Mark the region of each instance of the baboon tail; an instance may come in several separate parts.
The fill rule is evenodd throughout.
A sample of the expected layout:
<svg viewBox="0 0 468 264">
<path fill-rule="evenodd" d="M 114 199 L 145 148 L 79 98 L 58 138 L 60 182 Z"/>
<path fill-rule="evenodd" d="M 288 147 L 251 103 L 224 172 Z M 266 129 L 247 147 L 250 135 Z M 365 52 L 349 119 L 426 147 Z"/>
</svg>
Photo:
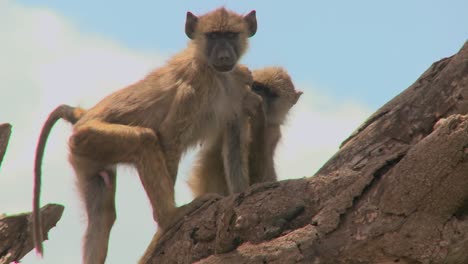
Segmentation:
<svg viewBox="0 0 468 264">
<path fill-rule="evenodd" d="M 66 105 L 61 105 L 50 113 L 42 129 L 36 149 L 34 173 L 33 214 L 33 235 L 35 248 L 38 255 L 43 256 L 43 245 L 42 247 L 43 235 L 42 226 L 39 209 L 40 205 L 41 171 L 42 161 L 46 143 L 51 130 L 55 123 L 61 118 L 62 118 L 73 124 L 75 124 L 85 112 L 83 109 Z"/>
</svg>

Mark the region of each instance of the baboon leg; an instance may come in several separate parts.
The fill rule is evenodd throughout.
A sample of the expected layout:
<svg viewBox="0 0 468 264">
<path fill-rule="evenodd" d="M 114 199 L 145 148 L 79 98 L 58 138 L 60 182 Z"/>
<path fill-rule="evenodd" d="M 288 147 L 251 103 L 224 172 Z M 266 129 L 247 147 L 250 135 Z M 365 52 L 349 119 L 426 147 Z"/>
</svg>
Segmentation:
<svg viewBox="0 0 468 264">
<path fill-rule="evenodd" d="M 83 263 L 88 264 L 100 264 L 104 263 L 107 255 L 108 244 L 110 232 L 116 218 L 115 200 L 116 182 L 116 170 L 115 166 L 106 168 L 95 162 L 78 157 L 71 156 L 70 160 L 78 176 L 77 181 L 79 192 L 86 209 L 87 217 L 87 229 L 84 237 L 83 250 Z M 103 169 L 106 173 L 107 180 L 101 176 Z"/>
<path fill-rule="evenodd" d="M 265 134 L 266 125 L 265 112 L 263 106 L 259 106 L 254 114 L 251 118 L 250 127 L 251 140 L 249 146 L 249 171 L 250 185 L 257 183 L 264 182 L 266 174 L 266 165 L 272 157 L 268 157 L 269 153 L 267 150 L 266 132 Z"/>
<path fill-rule="evenodd" d="M 184 216 L 192 213 L 205 205 L 209 205 L 223 198 L 216 194 L 205 194 L 195 199 L 190 203 L 182 206 L 177 209 L 176 217 L 174 223 L 181 219 L 183 215 Z M 159 228 L 158 229 L 152 240 L 150 244 L 145 251 L 144 255 L 140 259 L 138 263 L 141 264 L 146 264 L 151 263 L 150 261 L 154 254 L 158 254 L 157 250 L 160 242 L 164 243 L 164 239 L 165 240 L 170 237 L 172 233 L 166 233 L 167 230 Z"/>
<path fill-rule="evenodd" d="M 175 185 L 177 177 L 179 164 L 180 162 L 182 151 L 178 150 L 170 150 L 170 149 L 164 151 L 166 162 L 168 172 L 171 177 L 173 184 Z M 160 146 L 159 143 L 158 146 Z"/>
<path fill-rule="evenodd" d="M 158 142 L 153 142 L 153 144 L 149 144 L 142 148 L 138 161 L 136 164 L 140 179 L 153 209 L 153 215 L 154 219 L 158 224 L 161 232 L 163 232 L 188 213 L 198 207 L 207 198 L 197 199 L 197 201 L 177 208 L 175 204 L 174 182 L 175 178 L 169 172 L 167 164 L 171 159 L 162 149 Z M 180 157 L 180 153 L 171 152 L 175 158 Z"/>
<path fill-rule="evenodd" d="M 176 210 L 175 205 L 174 183 L 172 178 L 168 171 L 166 157 L 161 148 L 158 142 L 153 142 L 152 144 L 148 144 L 140 149 L 140 153 L 136 166 L 140 179 L 152 206 L 153 210 L 153 217 L 160 227 L 160 228 L 164 228 L 172 223 L 172 218 Z"/>
<path fill-rule="evenodd" d="M 86 122 L 84 125 L 78 125 L 75 130 L 69 141 L 71 152 L 75 154 L 88 157 L 106 163 L 135 162 L 138 158 L 140 154 L 140 149 L 150 143 L 158 139 L 152 129 L 141 127 L 116 124 L 112 124 L 96 120 Z"/>
</svg>

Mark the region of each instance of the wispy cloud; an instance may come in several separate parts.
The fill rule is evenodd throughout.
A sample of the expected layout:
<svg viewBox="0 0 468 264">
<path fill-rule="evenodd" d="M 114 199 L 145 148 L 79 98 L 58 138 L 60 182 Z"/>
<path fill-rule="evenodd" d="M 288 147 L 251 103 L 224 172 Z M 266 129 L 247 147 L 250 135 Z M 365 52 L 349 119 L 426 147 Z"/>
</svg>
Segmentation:
<svg viewBox="0 0 468 264">
<path fill-rule="evenodd" d="M 33 157 L 39 131 L 49 112 L 62 103 L 90 107 L 105 95 L 135 81 L 163 62 L 162 56 L 130 50 L 115 42 L 79 31 L 71 22 L 48 9 L 24 7 L 9 1 L 0 1 L 0 92 L 0 122 L 10 122 L 13 126 L 13 132 L 7 153 L 0 172 L 0 212 L 17 213 L 31 210 Z M 77 194 L 74 187 L 74 176 L 67 160 L 67 138 L 70 133 L 70 126 L 64 122 L 59 122 L 50 137 L 44 160 L 43 204 L 52 202 L 65 204 L 66 208 L 63 218 L 52 232 L 49 241 L 45 243 L 46 259 L 40 262 L 32 253 L 25 258 L 24 263 L 80 263 L 81 238 L 85 223 Z M 138 181 L 138 177 L 127 177 L 131 170 L 123 169 L 119 181 L 117 198 L 118 202 L 119 220 L 112 235 L 109 263 L 132 263 L 140 256 L 151 238 L 151 234 L 155 229 L 146 196 Z M 132 241 L 132 247 L 120 241 L 128 241 Z"/>
<path fill-rule="evenodd" d="M 296 105 L 292 109 L 288 121 L 283 127 L 283 136 L 276 153 L 275 160 L 279 179 L 307 177 L 312 176 L 338 149 L 340 143 L 350 135 L 354 129 L 368 117 L 371 111 L 366 107 L 356 102 L 334 99 L 322 93 L 317 89 L 309 85 L 299 84 L 295 84 L 305 92 L 301 97 Z"/>
</svg>

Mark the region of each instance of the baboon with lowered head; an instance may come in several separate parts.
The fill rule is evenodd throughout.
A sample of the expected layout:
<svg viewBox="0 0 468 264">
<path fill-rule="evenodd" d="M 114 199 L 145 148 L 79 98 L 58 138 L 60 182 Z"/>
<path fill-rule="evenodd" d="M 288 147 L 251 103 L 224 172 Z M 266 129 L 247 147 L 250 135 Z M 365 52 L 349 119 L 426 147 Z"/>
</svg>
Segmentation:
<svg viewBox="0 0 468 264">
<path fill-rule="evenodd" d="M 277 177 L 274 165 L 274 153 L 277 145 L 281 137 L 281 132 L 280 127 L 284 122 L 291 107 L 294 106 L 303 92 L 296 90 L 289 75 L 283 68 L 277 67 L 269 67 L 262 69 L 253 71 L 253 81 L 252 90 L 263 98 L 263 104 L 259 105 L 250 120 L 247 133 L 248 137 L 246 140 L 249 144 L 247 156 L 249 161 L 249 185 L 270 181 L 276 181 Z M 230 194 L 225 179 L 223 162 L 222 157 L 222 143 L 219 141 L 211 145 L 204 146 L 198 155 L 198 159 L 191 176 L 189 180 L 189 185 L 195 197 L 208 193 L 215 193 L 226 196 Z"/>
<path fill-rule="evenodd" d="M 76 173 L 78 189 L 86 210 L 88 223 L 84 241 L 83 263 L 104 263 L 107 253 L 109 235 L 116 217 L 115 204 L 116 164 L 125 163 L 134 165 L 152 206 L 154 219 L 163 231 L 185 214 L 189 206 L 176 208 L 174 198 L 174 186 L 181 156 L 188 148 L 199 143 L 208 144 L 213 141 L 222 142 L 226 181 L 230 192 L 239 192 L 248 186 L 247 163 L 243 155 L 245 151 L 244 133 L 247 120 L 244 102 L 247 98 L 254 108 L 250 89 L 252 77 L 248 69 L 236 64 L 247 48 L 247 39 L 256 33 L 257 27 L 255 10 L 244 16 L 221 8 L 199 17 L 187 12 L 185 32 L 190 39 L 188 47 L 173 57 L 162 67 L 154 71 L 141 80 L 108 96 L 87 111 L 62 106 L 52 112 L 43 128 L 36 151 L 34 202 L 34 231 L 36 250 L 42 254 L 41 222 L 38 214 L 41 171 L 41 162 L 47 138 L 54 123 L 62 117 L 74 124 L 73 133 L 69 140 L 70 153 L 69 160 Z"/>
</svg>

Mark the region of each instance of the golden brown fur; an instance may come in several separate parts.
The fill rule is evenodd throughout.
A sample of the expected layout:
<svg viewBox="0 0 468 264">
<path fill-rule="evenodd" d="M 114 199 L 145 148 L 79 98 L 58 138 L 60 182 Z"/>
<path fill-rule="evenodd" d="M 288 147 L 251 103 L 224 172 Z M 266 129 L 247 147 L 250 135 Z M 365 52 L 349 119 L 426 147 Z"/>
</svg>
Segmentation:
<svg viewBox="0 0 468 264">
<path fill-rule="evenodd" d="M 254 82 L 253 83 L 253 90 L 259 94 L 263 99 L 263 103 L 257 110 L 250 120 L 247 132 L 250 142 L 248 150 L 249 164 L 249 184 L 271 181 L 276 181 L 277 179 L 273 161 L 275 148 L 281 136 L 280 126 L 284 123 L 289 110 L 298 100 L 302 92 L 296 91 L 289 75 L 284 69 L 277 67 L 270 67 L 259 70 L 253 71 Z M 195 196 L 197 197 L 206 193 L 217 193 L 221 195 L 227 195 L 229 194 L 224 175 L 223 159 L 221 153 L 222 142 L 217 142 L 214 144 L 203 148 L 199 155 L 192 175 L 189 181 L 189 184 Z"/>
<path fill-rule="evenodd" d="M 88 225 L 84 239 L 84 250 L 83 263 L 104 263 L 106 256 L 110 231 L 115 220 L 115 201 L 116 163 L 127 163 L 135 166 L 153 209 L 153 216 L 162 231 L 184 215 L 188 207 L 176 208 L 174 198 L 174 185 L 181 156 L 188 148 L 200 143 L 208 145 L 222 141 L 226 181 L 231 192 L 236 192 L 247 187 L 247 162 L 244 156 L 245 138 L 242 134 L 247 123 L 246 110 L 242 103 L 250 97 L 251 74 L 247 68 L 237 65 L 237 61 L 246 49 L 247 38 L 255 34 L 256 28 L 255 11 L 243 16 L 221 8 L 200 17 L 187 13 L 186 33 L 191 39 L 187 48 L 168 61 L 166 65 L 156 70 L 138 82 L 111 94 L 87 111 L 80 112 L 79 119 L 74 126 L 69 142 L 70 151 L 69 160 L 77 175 L 77 185 L 87 213 Z M 45 122 L 53 124 L 62 116 L 57 115 Z M 39 199 L 40 183 L 35 189 L 35 202 Z M 41 232 L 39 221 L 35 221 L 36 233 Z M 214 31 L 219 34 L 208 40 L 207 35 Z M 41 252 L 40 240 L 36 238 L 36 249 Z M 44 148 L 38 148 L 37 156 L 41 157 Z M 40 182 L 40 173 L 35 173 L 36 182 Z M 45 141 L 46 137 L 41 136 L 40 141 Z"/>
</svg>

